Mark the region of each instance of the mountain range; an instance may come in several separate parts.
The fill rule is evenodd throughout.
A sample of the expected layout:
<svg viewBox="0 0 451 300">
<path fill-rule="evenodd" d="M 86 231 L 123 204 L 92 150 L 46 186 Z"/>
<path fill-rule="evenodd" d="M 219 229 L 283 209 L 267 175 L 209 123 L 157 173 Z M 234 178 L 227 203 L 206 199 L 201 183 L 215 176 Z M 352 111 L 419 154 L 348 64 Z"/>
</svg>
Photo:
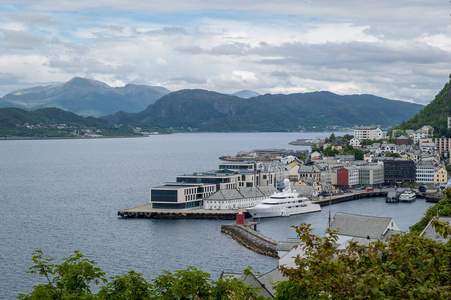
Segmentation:
<svg viewBox="0 0 451 300">
<path fill-rule="evenodd" d="M 277 131 L 324 130 L 333 126 L 346 127 L 377 124 L 386 127 L 400 124 L 404 120 L 408 120 L 422 109 L 422 105 L 392 100 L 371 95 L 338 95 L 328 92 L 299 93 L 286 95 L 278 94 L 270 94 L 260 95 L 252 91 L 246 90 L 230 95 L 204 90 L 183 90 L 172 92 L 163 87 L 129 84 L 123 87 L 112 87 L 100 81 L 76 77 L 63 84 L 35 87 L 11 92 L 0 99 L 0 107 L 17 107 L 29 110 L 47 107 L 57 107 L 84 116 L 100 116 L 111 123 L 147 127 L 174 128 L 184 130 L 217 131 Z"/>
<path fill-rule="evenodd" d="M 116 124 L 147 126 L 170 127 L 181 129 L 194 129 L 202 131 L 276 131 L 323 130 L 330 126 L 350 127 L 356 125 L 366 125 L 377 124 L 384 127 L 396 125 L 409 118 L 422 109 L 422 105 L 382 98 L 371 95 L 352 95 L 342 96 L 329 92 L 300 93 L 287 95 L 275 95 L 267 94 L 246 99 L 204 90 L 181 90 L 164 96 L 141 112 L 135 113 L 120 112 L 102 118 Z"/>
<path fill-rule="evenodd" d="M 31 110 L 47 107 L 54 107 L 59 108 L 84 116 L 102 116 L 115 113 L 119 111 L 137 112 L 142 110 L 163 96 L 171 92 L 164 87 L 128 84 L 123 87 L 112 87 L 100 81 L 76 77 L 74 78 L 65 83 L 55 85 L 41 86 L 11 92 L 0 99 L 0 107 L 16 107 Z"/>
</svg>

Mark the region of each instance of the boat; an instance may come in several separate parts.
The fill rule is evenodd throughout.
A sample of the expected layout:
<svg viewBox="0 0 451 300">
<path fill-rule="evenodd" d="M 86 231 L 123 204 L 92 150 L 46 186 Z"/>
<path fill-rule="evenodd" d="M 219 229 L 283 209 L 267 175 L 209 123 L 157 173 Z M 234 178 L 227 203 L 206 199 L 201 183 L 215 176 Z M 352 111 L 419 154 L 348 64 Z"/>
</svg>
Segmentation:
<svg viewBox="0 0 451 300">
<path fill-rule="evenodd" d="M 276 193 L 266 198 L 259 204 L 253 207 L 245 209 L 252 215 L 253 218 L 258 218 L 279 217 L 321 211 L 321 207 L 319 204 L 315 204 L 308 200 L 308 198 L 300 196 L 295 190 L 291 190 L 289 179 L 284 179 L 285 187 L 282 192 Z"/>
<path fill-rule="evenodd" d="M 410 203 L 415 201 L 416 200 L 416 196 L 415 192 L 409 189 L 408 189 L 399 195 L 399 201 L 401 202 L 405 202 Z"/>
</svg>

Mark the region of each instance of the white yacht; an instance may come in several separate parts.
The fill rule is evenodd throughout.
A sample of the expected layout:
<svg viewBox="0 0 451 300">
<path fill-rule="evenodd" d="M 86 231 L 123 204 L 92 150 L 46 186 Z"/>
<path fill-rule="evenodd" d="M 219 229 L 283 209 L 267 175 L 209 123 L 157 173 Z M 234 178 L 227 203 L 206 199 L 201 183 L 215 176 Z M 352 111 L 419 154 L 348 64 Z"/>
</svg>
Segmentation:
<svg viewBox="0 0 451 300">
<path fill-rule="evenodd" d="M 416 196 L 415 192 L 409 189 L 407 189 L 399 195 L 399 201 L 402 202 L 406 202 L 410 203 L 415 201 L 416 200 Z"/>
<path fill-rule="evenodd" d="M 252 215 L 253 218 L 262 218 L 273 217 L 288 216 L 298 214 L 321 211 L 321 206 L 318 204 L 314 204 L 305 197 L 301 197 L 295 190 L 291 190 L 289 179 L 284 179 L 285 188 L 281 193 L 276 193 L 265 199 L 259 204 L 253 207 L 245 209 Z"/>
</svg>

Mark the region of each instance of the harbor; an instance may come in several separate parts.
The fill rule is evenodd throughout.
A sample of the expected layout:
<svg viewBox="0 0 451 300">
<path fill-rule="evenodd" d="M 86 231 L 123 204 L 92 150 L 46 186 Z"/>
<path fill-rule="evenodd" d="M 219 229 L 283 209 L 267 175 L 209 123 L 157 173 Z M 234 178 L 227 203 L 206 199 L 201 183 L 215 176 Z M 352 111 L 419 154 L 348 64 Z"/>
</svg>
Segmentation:
<svg viewBox="0 0 451 300">
<path fill-rule="evenodd" d="M 222 220 L 235 220 L 238 209 L 226 210 L 221 210 L 205 209 L 200 207 L 183 209 L 154 209 L 151 204 L 147 204 L 140 206 L 118 211 L 118 217 L 123 218 L 139 218 L 162 219 L 199 219 Z M 312 203 L 316 203 L 322 206 L 326 206 L 349 201 L 356 201 L 360 199 L 379 197 L 384 197 L 387 203 L 396 202 L 387 200 L 390 195 L 396 194 L 396 189 L 379 189 L 381 190 L 368 192 L 365 191 L 334 195 L 320 200 L 312 201 Z M 424 198 L 426 202 L 436 203 L 443 198 L 441 195 L 416 192 L 416 198 Z M 242 210 L 246 218 L 250 218 L 252 216 L 244 209 Z"/>
</svg>

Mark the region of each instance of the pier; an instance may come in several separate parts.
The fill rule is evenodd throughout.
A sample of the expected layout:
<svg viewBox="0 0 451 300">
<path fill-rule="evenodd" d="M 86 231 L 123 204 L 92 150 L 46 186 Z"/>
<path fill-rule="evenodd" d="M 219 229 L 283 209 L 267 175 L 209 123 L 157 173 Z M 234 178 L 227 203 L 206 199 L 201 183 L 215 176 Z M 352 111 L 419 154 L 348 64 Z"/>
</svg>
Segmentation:
<svg viewBox="0 0 451 300">
<path fill-rule="evenodd" d="M 184 209 L 153 209 L 150 203 L 149 204 L 118 211 L 118 216 L 124 218 L 142 218 L 165 219 L 201 219 L 224 220 L 234 220 L 236 217 L 237 210 L 207 210 L 200 207 Z M 376 197 L 382 197 L 386 198 L 389 193 L 395 191 L 384 189 L 383 190 L 367 192 L 365 191 L 336 195 L 312 202 L 322 206 L 361 199 L 361 198 Z M 428 202 L 436 203 L 444 197 L 441 195 L 433 195 L 417 192 L 416 194 L 418 198 L 423 198 Z M 252 216 L 244 209 L 242 210 L 246 218 L 250 218 Z"/>
<path fill-rule="evenodd" d="M 164 219 L 201 219 L 224 220 L 234 220 L 236 217 L 237 210 L 206 210 L 202 208 L 177 209 L 153 209 L 150 204 L 140 206 L 136 207 L 122 210 L 118 211 L 118 216 L 124 218 L 141 218 Z M 250 217 L 250 214 L 246 213 L 246 217 Z"/>
<path fill-rule="evenodd" d="M 356 193 L 337 195 L 333 196 L 323 199 L 315 201 L 312 201 L 312 203 L 316 203 L 320 205 L 321 206 L 326 206 L 330 204 L 334 204 L 344 202 L 355 200 L 363 198 L 374 197 L 386 197 L 387 195 L 387 191 L 375 191 L 371 192 L 368 192 Z"/>
<path fill-rule="evenodd" d="M 238 242 L 247 248 L 252 250 L 257 253 L 273 257 L 278 257 L 278 253 L 276 249 L 278 244 L 278 242 L 268 237 L 253 229 L 252 230 L 252 226 L 255 226 L 259 223 L 253 222 L 240 225 L 241 224 L 223 224 L 220 231 L 229 235 Z"/>
</svg>

